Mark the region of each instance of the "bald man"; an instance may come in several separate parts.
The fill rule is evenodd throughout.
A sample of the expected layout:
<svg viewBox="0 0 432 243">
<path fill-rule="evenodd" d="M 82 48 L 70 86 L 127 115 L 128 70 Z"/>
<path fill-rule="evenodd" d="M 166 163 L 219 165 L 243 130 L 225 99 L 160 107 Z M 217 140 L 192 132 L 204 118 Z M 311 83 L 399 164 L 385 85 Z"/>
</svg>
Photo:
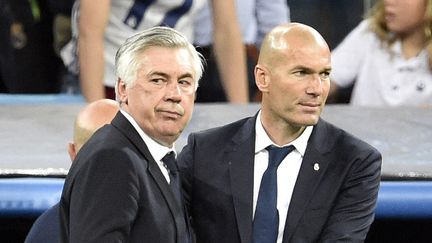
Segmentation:
<svg viewBox="0 0 432 243">
<path fill-rule="evenodd" d="M 78 112 L 74 125 L 73 142 L 68 143 L 68 152 L 72 162 L 81 148 L 93 134 L 93 133 L 106 124 L 109 124 L 119 110 L 119 105 L 116 101 L 109 99 L 102 99 L 93 102 L 87 105 Z M 36 220 L 26 238 L 24 243 L 57 243 L 60 241 L 59 214 L 59 204 L 56 204 L 45 212 Z"/>
<path fill-rule="evenodd" d="M 297 23 L 279 25 L 267 35 L 262 45 L 258 63 L 255 68 L 256 85 L 262 93 L 261 108 L 256 115 L 215 129 L 190 134 L 187 144 L 178 158 L 183 180 L 186 202 L 198 242 L 213 243 L 260 243 L 363 242 L 373 220 L 380 180 L 381 154 L 375 148 L 320 118 L 329 91 L 331 64 L 329 47 L 321 35 L 311 27 Z"/>
<path fill-rule="evenodd" d="M 93 134 L 97 130 L 105 124 L 109 124 L 119 110 L 119 105 L 116 101 L 109 99 L 102 99 L 96 101 L 89 104 L 80 111 L 77 116 L 74 125 L 73 142 L 68 143 L 68 152 L 72 161 L 75 159 L 76 155 L 80 149 L 84 144 Z"/>
</svg>

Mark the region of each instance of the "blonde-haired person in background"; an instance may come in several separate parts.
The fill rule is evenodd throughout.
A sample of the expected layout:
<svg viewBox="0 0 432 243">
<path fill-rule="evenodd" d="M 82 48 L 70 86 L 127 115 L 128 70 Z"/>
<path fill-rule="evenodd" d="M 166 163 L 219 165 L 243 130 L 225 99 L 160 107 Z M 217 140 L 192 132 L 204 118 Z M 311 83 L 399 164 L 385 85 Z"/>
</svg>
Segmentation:
<svg viewBox="0 0 432 243">
<path fill-rule="evenodd" d="M 333 99 L 337 93 L 339 87 L 346 87 L 354 84 L 350 104 L 360 106 L 379 106 L 383 107 L 394 106 L 432 106 L 432 0 L 378 0 L 368 14 L 366 19 L 359 24 L 342 42 L 332 53 L 332 63 L 333 67 L 331 75 L 332 85 L 330 95 Z"/>
</svg>

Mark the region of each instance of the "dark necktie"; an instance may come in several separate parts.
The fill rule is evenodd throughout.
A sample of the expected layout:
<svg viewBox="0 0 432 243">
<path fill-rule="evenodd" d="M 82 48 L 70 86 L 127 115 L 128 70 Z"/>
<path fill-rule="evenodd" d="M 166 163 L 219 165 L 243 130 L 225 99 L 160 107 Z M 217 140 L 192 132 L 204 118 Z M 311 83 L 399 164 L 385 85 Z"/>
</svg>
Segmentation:
<svg viewBox="0 0 432 243">
<path fill-rule="evenodd" d="M 181 207 L 183 207 L 182 197 L 181 192 L 181 188 L 179 175 L 177 163 L 176 161 L 174 152 L 168 152 L 162 159 L 162 160 L 165 164 L 169 172 L 170 183 L 170 187 L 174 194 L 176 199 Z"/>
<path fill-rule="evenodd" d="M 182 242 L 188 243 L 191 242 L 191 237 L 189 229 L 190 229 L 188 217 L 183 203 L 182 194 L 181 182 L 180 180 L 178 168 L 174 152 L 170 151 L 172 152 L 167 153 L 162 159 L 162 160 L 165 164 L 169 172 L 170 183 L 170 187 L 173 192 L 182 212 L 185 220 L 186 226 L 188 233 L 188 234 L 184 236 L 188 238 L 185 239 L 181 239 L 181 243 Z"/>
<path fill-rule="evenodd" d="M 266 148 L 269 153 L 269 161 L 267 170 L 263 174 L 261 181 L 258 197 L 255 213 L 253 224 L 253 243 L 275 243 L 278 235 L 279 219 L 277 208 L 277 169 L 282 160 L 295 148 L 293 145 L 281 148 L 271 145 Z"/>
</svg>

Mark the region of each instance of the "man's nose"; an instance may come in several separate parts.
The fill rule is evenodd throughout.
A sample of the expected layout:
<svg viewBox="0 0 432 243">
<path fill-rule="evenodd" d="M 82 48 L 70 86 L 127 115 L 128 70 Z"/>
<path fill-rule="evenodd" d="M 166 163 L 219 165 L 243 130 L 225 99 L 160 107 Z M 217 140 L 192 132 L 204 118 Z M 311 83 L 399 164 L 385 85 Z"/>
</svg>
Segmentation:
<svg viewBox="0 0 432 243">
<path fill-rule="evenodd" d="M 171 100 L 175 102 L 177 102 L 181 100 L 181 90 L 178 83 L 179 82 L 173 81 L 168 83 L 166 87 L 166 98 L 167 100 Z"/>
<path fill-rule="evenodd" d="M 322 94 L 323 88 L 322 90 L 323 81 L 321 80 L 321 76 L 318 74 L 313 74 L 308 82 L 306 92 L 309 94 L 318 96 Z"/>
</svg>

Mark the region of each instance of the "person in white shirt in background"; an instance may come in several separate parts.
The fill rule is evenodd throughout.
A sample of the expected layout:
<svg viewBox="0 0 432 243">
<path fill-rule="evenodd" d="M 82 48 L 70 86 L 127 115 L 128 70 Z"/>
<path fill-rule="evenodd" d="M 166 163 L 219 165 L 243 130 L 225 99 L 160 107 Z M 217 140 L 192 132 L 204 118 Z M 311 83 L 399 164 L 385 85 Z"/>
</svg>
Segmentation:
<svg viewBox="0 0 432 243">
<path fill-rule="evenodd" d="M 367 18 L 358 25 L 342 42 L 332 53 L 332 60 L 333 68 L 331 74 L 332 86 L 330 92 L 330 97 L 335 97 L 339 87 L 346 87 L 354 83 L 350 104 L 358 106 L 373 106 L 382 107 L 405 106 L 432 106 L 432 100 L 432 0 L 412 0 L 408 1 L 388 0 L 379 0 L 370 11 Z"/>
<path fill-rule="evenodd" d="M 194 30 L 193 20 L 203 7 L 205 0 L 140 1 L 128 0 L 104 0 L 100 1 L 86 0 L 78 0 L 74 7 L 72 15 L 73 22 L 72 27 L 73 36 L 72 41 L 62 50 L 62 58 L 69 71 L 79 75 L 81 91 L 84 97 L 88 102 L 106 97 L 114 99 L 114 87 L 116 80 L 115 76 L 114 57 L 117 50 L 126 38 L 140 31 L 156 26 L 169 26 L 181 32 L 192 42 Z M 236 17 L 234 0 L 216 1 L 211 0 L 211 4 L 217 17 L 213 20 L 215 51 L 219 55 L 218 62 L 226 91 L 229 95 L 228 101 L 234 103 L 248 103 L 245 51 L 242 47 L 240 28 Z"/>
</svg>

